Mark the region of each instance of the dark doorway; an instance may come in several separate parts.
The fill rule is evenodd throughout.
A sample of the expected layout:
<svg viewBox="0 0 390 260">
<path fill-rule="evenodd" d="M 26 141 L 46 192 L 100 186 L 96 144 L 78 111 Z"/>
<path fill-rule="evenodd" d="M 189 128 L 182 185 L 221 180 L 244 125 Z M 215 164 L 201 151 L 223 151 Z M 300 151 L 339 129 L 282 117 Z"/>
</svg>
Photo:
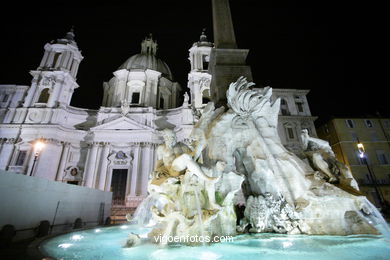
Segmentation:
<svg viewBox="0 0 390 260">
<path fill-rule="evenodd" d="M 128 171 L 128 169 L 113 169 L 111 184 L 111 190 L 113 193 L 112 201 L 113 205 L 123 205 L 125 204 L 126 186 Z"/>
<path fill-rule="evenodd" d="M 139 104 L 140 97 L 140 93 L 138 92 L 133 92 L 132 94 L 132 98 L 131 103 L 134 104 Z"/>
<path fill-rule="evenodd" d="M 67 181 L 68 184 L 74 185 L 78 185 L 79 182 L 77 181 Z"/>
</svg>

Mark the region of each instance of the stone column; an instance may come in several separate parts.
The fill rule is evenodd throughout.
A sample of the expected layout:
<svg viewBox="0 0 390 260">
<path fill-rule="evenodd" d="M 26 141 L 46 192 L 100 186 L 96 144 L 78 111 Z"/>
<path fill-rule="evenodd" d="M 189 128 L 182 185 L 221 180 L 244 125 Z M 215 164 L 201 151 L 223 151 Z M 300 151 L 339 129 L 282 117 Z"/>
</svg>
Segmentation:
<svg viewBox="0 0 390 260">
<path fill-rule="evenodd" d="M 147 187 L 150 173 L 153 171 L 154 167 L 153 162 L 154 158 L 153 151 L 153 145 L 148 143 L 143 154 L 142 161 L 142 165 L 146 166 L 143 168 L 145 169 L 141 176 L 142 177 L 141 188 L 141 192 L 142 196 L 146 196 L 147 194 Z"/>
<path fill-rule="evenodd" d="M 0 169 L 3 170 L 7 170 L 7 168 L 11 162 L 13 153 L 14 153 L 14 149 L 15 145 L 14 146 L 15 140 L 13 137 L 12 139 L 8 139 L 5 141 L 4 141 L 0 155 Z"/>
<path fill-rule="evenodd" d="M 63 146 L 61 157 L 57 173 L 56 180 L 57 181 L 62 181 L 64 176 L 63 177 L 65 166 L 66 166 L 66 162 L 67 160 L 70 147 L 70 143 L 64 143 Z"/>
<path fill-rule="evenodd" d="M 139 167 L 140 148 L 140 146 L 141 145 L 137 144 L 134 154 L 133 165 L 132 169 L 131 176 L 130 196 L 135 196 L 135 192 L 137 183 L 137 178 Z"/>
<path fill-rule="evenodd" d="M 110 149 L 110 144 L 108 143 L 106 143 L 103 148 L 102 153 L 101 159 L 101 163 L 99 175 L 99 179 L 98 186 L 97 188 L 104 191 L 105 190 L 107 174 L 108 157 Z"/>
<path fill-rule="evenodd" d="M 93 182 L 95 170 L 96 161 L 96 157 L 97 153 L 98 145 L 97 143 L 93 143 L 92 146 L 89 151 L 84 174 L 84 186 L 90 187 L 93 188 Z"/>
<path fill-rule="evenodd" d="M 79 62 L 76 62 L 74 73 L 74 74 L 75 79 L 78 71 L 79 66 Z"/>
<path fill-rule="evenodd" d="M 40 67 L 44 67 L 45 66 L 48 55 L 48 51 L 45 51 L 45 52 L 40 64 Z"/>
<path fill-rule="evenodd" d="M 66 70 L 67 68 L 70 72 L 71 67 L 70 66 L 72 65 L 73 57 L 74 56 L 72 52 L 70 52 L 70 56 L 66 65 Z"/>
<path fill-rule="evenodd" d="M 139 160 L 139 165 L 137 175 L 136 191 L 136 195 L 138 196 L 142 195 L 143 176 L 146 172 L 148 170 L 148 166 L 145 162 L 146 152 L 146 144 L 142 143 L 140 147 Z"/>
<path fill-rule="evenodd" d="M 53 51 L 52 50 L 49 54 L 49 55 L 48 59 L 46 63 L 47 67 L 54 67 L 54 65 L 52 64 L 54 60 L 55 52 Z"/>
</svg>

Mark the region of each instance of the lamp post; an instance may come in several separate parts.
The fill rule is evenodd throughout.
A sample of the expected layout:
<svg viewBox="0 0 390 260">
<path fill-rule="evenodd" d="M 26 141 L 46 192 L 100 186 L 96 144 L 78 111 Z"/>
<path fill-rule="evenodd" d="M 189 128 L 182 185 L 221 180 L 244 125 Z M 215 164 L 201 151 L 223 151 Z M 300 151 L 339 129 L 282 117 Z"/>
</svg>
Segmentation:
<svg viewBox="0 0 390 260">
<path fill-rule="evenodd" d="M 45 144 L 42 140 L 37 140 L 34 144 L 34 149 L 35 151 L 33 164 L 30 172 L 29 176 L 32 176 L 34 168 L 35 165 L 39 155 L 43 148 L 44 148 Z"/>
<path fill-rule="evenodd" d="M 382 208 L 384 204 L 384 200 L 383 196 L 378 187 L 376 177 L 372 171 L 371 170 L 367 161 L 365 153 L 365 149 L 363 143 L 362 143 L 358 141 L 357 147 L 359 152 L 359 156 L 363 161 L 367 168 L 371 179 L 374 186 L 375 191 L 379 199 L 380 205 Z"/>
</svg>

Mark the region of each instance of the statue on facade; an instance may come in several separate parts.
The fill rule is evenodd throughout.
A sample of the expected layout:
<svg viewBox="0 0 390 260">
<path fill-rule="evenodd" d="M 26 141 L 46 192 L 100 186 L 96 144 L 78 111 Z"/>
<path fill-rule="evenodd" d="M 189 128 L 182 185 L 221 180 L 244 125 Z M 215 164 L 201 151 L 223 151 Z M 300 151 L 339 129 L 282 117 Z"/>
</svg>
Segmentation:
<svg viewBox="0 0 390 260">
<path fill-rule="evenodd" d="M 184 98 L 183 105 L 181 106 L 185 107 L 188 107 L 189 105 L 189 96 L 187 92 L 185 92 L 184 96 L 183 94 Z"/>
<path fill-rule="evenodd" d="M 129 113 L 130 109 L 130 105 L 128 101 L 126 100 L 128 99 L 125 99 L 121 101 L 121 113 L 124 117 L 125 116 Z"/>
</svg>

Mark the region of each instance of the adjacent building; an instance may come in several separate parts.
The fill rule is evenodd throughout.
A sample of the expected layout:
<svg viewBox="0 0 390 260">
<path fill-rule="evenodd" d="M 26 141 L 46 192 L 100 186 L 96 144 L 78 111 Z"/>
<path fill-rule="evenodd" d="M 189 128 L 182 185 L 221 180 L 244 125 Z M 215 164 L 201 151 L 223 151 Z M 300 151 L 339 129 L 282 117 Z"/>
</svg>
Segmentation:
<svg viewBox="0 0 390 260">
<path fill-rule="evenodd" d="M 168 65 L 157 56 L 157 42 L 150 36 L 141 41 L 141 51 L 127 59 L 113 74 L 112 78 L 103 84 L 103 98 L 101 107 L 97 110 L 74 107 L 70 105 L 73 94 L 80 87 L 77 83 L 77 72 L 83 57 L 76 43 L 74 32 L 70 31 L 62 38 L 45 45 L 43 58 L 37 69 L 30 72 L 33 78 L 30 86 L 8 85 L 0 85 L 0 169 L 72 184 L 113 192 L 113 204 L 124 205 L 131 207 L 137 206 L 147 194 L 147 182 L 156 160 L 156 148 L 162 141 L 159 131 L 162 127 L 162 123 L 173 126 L 179 140 L 184 142 L 189 135 L 200 112 L 210 99 L 210 83 L 212 75 L 207 72 L 213 43 L 209 42 L 204 32 L 188 51 L 191 69 L 188 75 L 188 83 L 189 95 L 185 94 L 184 103 L 178 103 L 179 97 L 184 94 L 182 87 L 175 81 L 171 70 Z M 282 98 L 279 125 L 279 131 L 283 144 L 289 149 L 299 153 L 301 148 L 299 135 L 302 128 L 307 128 L 312 135 L 316 136 L 314 124 L 315 117 L 311 116 L 306 96 L 309 90 L 273 89 L 273 99 Z M 39 140 L 44 140 L 45 146 L 37 157 L 34 145 Z"/>
<path fill-rule="evenodd" d="M 335 118 L 331 120 L 317 129 L 318 136 L 322 139 L 328 140 L 337 158 L 349 166 L 362 191 L 376 206 L 380 207 L 380 196 L 383 196 L 388 202 L 390 199 L 390 118 L 374 118 Z M 357 143 L 363 144 L 364 148 L 364 153 L 358 149 Z M 379 193 L 376 193 L 374 180 L 375 178 Z"/>
</svg>

